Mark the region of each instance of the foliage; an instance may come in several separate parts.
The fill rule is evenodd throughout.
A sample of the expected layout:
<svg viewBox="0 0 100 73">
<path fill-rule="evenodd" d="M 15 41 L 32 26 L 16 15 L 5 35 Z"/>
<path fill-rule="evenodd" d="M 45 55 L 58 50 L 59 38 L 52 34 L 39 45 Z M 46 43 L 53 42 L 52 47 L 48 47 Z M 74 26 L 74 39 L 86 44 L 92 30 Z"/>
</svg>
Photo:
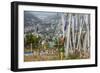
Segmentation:
<svg viewBox="0 0 100 73">
<path fill-rule="evenodd" d="M 32 47 L 35 48 L 37 47 L 41 38 L 42 37 L 34 35 L 31 33 L 28 34 L 27 33 L 24 39 L 26 41 L 24 41 L 26 46 L 27 45 L 33 44 L 32 45 Z"/>
</svg>

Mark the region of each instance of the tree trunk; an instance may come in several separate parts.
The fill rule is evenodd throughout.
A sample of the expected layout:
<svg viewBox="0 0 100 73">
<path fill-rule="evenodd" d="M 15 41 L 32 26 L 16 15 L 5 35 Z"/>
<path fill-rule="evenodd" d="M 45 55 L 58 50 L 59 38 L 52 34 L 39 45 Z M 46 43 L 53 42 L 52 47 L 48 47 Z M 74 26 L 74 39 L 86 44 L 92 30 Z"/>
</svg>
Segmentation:
<svg viewBox="0 0 100 73">
<path fill-rule="evenodd" d="M 30 44 L 31 52 L 33 51 L 32 48 L 32 43 Z"/>
</svg>

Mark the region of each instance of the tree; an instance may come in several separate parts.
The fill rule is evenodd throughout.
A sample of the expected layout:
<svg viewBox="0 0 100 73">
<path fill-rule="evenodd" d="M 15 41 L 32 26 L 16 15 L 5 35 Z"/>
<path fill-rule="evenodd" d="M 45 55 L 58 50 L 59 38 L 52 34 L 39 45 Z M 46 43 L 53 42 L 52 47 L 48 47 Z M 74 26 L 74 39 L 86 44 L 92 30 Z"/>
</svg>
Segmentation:
<svg viewBox="0 0 100 73">
<path fill-rule="evenodd" d="M 40 36 L 33 35 L 32 33 L 28 33 L 27 35 L 26 33 L 25 40 L 25 45 L 29 45 L 32 52 L 33 47 L 34 48 L 38 48 L 40 46 L 38 46 L 40 42 L 41 38 Z"/>
<path fill-rule="evenodd" d="M 32 46 L 34 42 L 34 39 L 32 34 L 31 33 L 27 33 L 29 34 L 26 34 L 25 39 L 25 43 L 26 45 L 30 45 L 31 53 L 32 51 Z"/>
</svg>

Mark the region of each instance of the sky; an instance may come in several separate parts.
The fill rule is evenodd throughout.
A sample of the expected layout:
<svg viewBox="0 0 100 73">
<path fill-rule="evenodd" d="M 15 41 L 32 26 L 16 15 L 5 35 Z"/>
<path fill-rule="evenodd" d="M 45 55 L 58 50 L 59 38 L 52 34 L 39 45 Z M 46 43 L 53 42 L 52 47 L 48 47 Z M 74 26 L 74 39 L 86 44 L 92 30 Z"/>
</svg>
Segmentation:
<svg viewBox="0 0 100 73">
<path fill-rule="evenodd" d="M 27 11 L 30 13 L 36 16 L 41 19 L 44 19 L 48 17 L 57 15 L 58 12 L 50 12 L 38 11 Z"/>
</svg>

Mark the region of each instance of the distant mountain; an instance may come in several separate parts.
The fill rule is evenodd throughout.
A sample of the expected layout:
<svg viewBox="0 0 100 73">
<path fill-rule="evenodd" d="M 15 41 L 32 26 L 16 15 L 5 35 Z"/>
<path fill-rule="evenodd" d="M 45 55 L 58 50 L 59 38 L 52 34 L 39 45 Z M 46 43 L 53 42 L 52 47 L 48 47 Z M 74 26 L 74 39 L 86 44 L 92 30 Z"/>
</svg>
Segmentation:
<svg viewBox="0 0 100 73">
<path fill-rule="evenodd" d="M 24 15 L 24 22 L 25 26 L 29 25 L 27 26 L 39 23 L 43 22 L 40 20 L 42 19 L 40 19 L 34 15 L 28 12 L 25 12 Z"/>
<path fill-rule="evenodd" d="M 40 19 L 34 15 L 28 12 L 24 12 L 24 30 L 25 32 L 29 32 L 33 31 L 34 32 L 37 24 L 41 24 L 42 23 L 41 19 Z"/>
<path fill-rule="evenodd" d="M 24 12 L 24 32 L 26 33 L 31 32 L 40 34 L 44 36 L 46 35 L 47 36 L 52 36 L 56 35 L 59 31 L 60 30 L 58 29 L 62 27 L 58 27 L 62 24 L 59 24 L 59 20 L 61 20 L 61 16 L 60 15 L 56 13 L 52 15 L 48 15 L 44 17 L 46 18 L 41 18 L 34 14 L 29 12 Z"/>
</svg>

